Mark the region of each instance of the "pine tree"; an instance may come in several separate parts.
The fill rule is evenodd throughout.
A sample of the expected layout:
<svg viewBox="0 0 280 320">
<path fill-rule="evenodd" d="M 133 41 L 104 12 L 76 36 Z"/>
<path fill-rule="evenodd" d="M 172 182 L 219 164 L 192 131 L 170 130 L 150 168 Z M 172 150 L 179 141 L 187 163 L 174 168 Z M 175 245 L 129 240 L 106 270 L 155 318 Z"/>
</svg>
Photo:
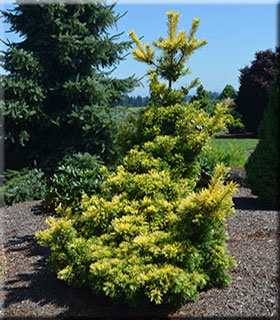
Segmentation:
<svg viewBox="0 0 280 320">
<path fill-rule="evenodd" d="M 96 294 L 101 294 L 122 302 L 137 303 L 149 300 L 155 304 L 168 303 L 183 303 L 198 298 L 198 291 L 205 287 L 229 285 L 230 277 L 227 273 L 228 268 L 236 264 L 226 249 L 225 219 L 233 210 L 232 196 L 236 190 L 235 183 L 225 183 L 226 168 L 222 165 L 218 166 L 208 186 L 202 189 L 196 185 L 200 174 L 199 170 L 198 157 L 209 139 L 217 132 L 225 128 L 228 118 L 223 103 L 217 105 L 215 113 L 212 118 L 194 104 L 177 103 L 168 105 L 166 101 L 178 101 L 183 99 L 183 92 L 178 92 L 157 82 L 155 74 L 151 74 L 151 93 L 154 97 L 162 100 L 162 106 L 150 105 L 143 110 L 135 125 L 139 130 L 139 144 L 133 146 L 125 156 L 122 163 L 111 175 L 105 167 L 101 169 L 105 179 L 102 190 L 92 196 L 83 196 L 79 210 L 74 212 L 72 207 L 64 208 L 62 204 L 56 211 L 64 217 L 57 220 L 53 217 L 47 221 L 49 229 L 38 232 L 36 236 L 40 244 L 50 246 L 51 254 L 48 261 L 50 265 L 57 273 L 58 278 L 76 286 L 87 285 Z M 174 13 L 168 13 L 169 21 L 179 16 Z M 149 57 L 151 52 L 146 54 L 142 51 L 144 59 Z M 171 83 L 175 77 L 170 77 Z M 171 61 L 166 61 L 167 66 Z"/>
<path fill-rule="evenodd" d="M 207 44 L 206 39 L 199 40 L 194 36 L 199 26 L 200 20 L 194 17 L 191 29 L 187 36 L 186 30 L 181 30 L 177 35 L 177 30 L 179 19 L 179 14 L 172 11 L 167 13 L 168 21 L 167 20 L 168 34 L 166 38 L 161 37 L 157 40 L 153 42 L 154 46 L 162 51 L 162 55 L 157 58 L 155 56 L 155 50 L 152 49 L 150 43 L 143 45 L 133 29 L 130 33 L 130 36 L 138 47 L 133 50 L 133 55 L 135 59 L 141 62 L 144 62 L 151 66 L 148 72 L 151 79 L 150 87 L 152 94 L 151 98 L 154 103 L 160 105 L 169 105 L 177 102 L 181 102 L 183 94 L 187 95 L 190 89 L 198 85 L 199 81 L 197 78 L 191 82 L 189 86 L 183 87 L 179 90 L 177 90 L 177 100 L 167 98 L 170 93 L 172 97 L 172 84 L 177 81 L 180 77 L 192 73 L 189 67 L 185 68 L 186 63 L 195 50 Z M 169 82 L 167 90 L 165 89 L 166 85 L 158 83 L 158 75 Z"/>
<path fill-rule="evenodd" d="M 96 1 L 90 4 L 82 4 L 68 5 L 63 3 L 45 4 L 41 1 L 38 5 L 26 5 L 19 1 L 12 11 L 0 11 L 11 25 L 10 31 L 18 33 L 24 39 L 18 43 L 7 43 L 8 48 L 3 57 L 3 67 L 7 72 L 8 76 L 1 76 L 1 83 L 4 89 L 5 99 L 1 104 L 5 118 L 5 146 L 6 166 L 14 168 L 18 168 L 32 164 L 35 159 L 40 163 L 45 159 L 60 158 L 66 153 L 85 151 L 102 156 L 103 160 L 108 161 L 113 154 L 112 135 L 112 121 L 107 109 L 117 101 L 121 95 L 132 90 L 138 82 L 133 76 L 125 79 L 116 79 L 102 69 L 115 67 L 124 57 L 126 50 L 130 48 L 131 42 L 116 42 L 121 34 L 110 36 L 109 30 L 122 17 L 114 12 L 114 5 L 109 5 L 104 1 Z"/>
</svg>

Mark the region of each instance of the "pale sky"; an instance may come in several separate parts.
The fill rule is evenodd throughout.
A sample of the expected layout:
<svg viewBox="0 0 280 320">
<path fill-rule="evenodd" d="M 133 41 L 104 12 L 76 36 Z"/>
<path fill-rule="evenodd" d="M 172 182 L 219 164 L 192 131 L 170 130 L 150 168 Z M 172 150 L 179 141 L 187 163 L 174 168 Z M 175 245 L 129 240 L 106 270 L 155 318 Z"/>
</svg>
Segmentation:
<svg viewBox="0 0 280 320">
<path fill-rule="evenodd" d="M 188 61 L 193 73 L 182 80 L 178 85 L 187 84 L 193 79 L 199 77 L 206 90 L 211 91 L 222 91 L 226 84 L 231 84 L 238 91 L 239 83 L 238 78 L 240 74 L 239 70 L 252 61 L 256 52 L 269 49 L 275 50 L 277 38 L 277 1 L 269 0 L 264 1 L 236 0 L 221 1 L 193 0 L 146 0 L 119 0 L 115 10 L 121 13 L 127 11 L 126 15 L 118 21 L 118 30 L 112 30 L 112 34 L 125 31 L 120 40 L 129 40 L 128 34 L 133 28 L 138 36 L 143 36 L 142 43 L 152 42 L 160 36 L 166 37 L 166 12 L 173 10 L 181 14 L 178 30 L 184 29 L 189 30 L 194 17 L 202 19 L 197 34 L 198 39 L 206 38 L 210 43 L 197 51 Z M 134 74 L 138 77 L 144 76 L 148 65 L 134 60 L 131 53 L 127 59 L 119 64 L 113 75 L 120 78 Z M 12 41 L 19 41 L 17 35 L 5 32 L 8 28 L 1 18 L 1 39 L 5 40 L 8 38 Z M 137 88 L 131 95 L 149 95 L 147 80 L 142 81 L 144 87 Z M 12 7 L 12 1 L 0 0 L 1 8 L 5 10 Z M 4 46 L 0 44 L 0 49 L 3 50 Z"/>
</svg>

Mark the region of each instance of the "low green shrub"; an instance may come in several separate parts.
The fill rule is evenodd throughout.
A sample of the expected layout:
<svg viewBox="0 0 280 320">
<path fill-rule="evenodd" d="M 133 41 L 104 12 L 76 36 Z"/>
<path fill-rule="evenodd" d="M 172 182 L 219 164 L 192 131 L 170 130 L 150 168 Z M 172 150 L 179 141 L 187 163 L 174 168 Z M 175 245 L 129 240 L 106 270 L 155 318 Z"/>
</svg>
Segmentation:
<svg viewBox="0 0 280 320">
<path fill-rule="evenodd" d="M 215 171 L 216 167 L 218 163 L 222 163 L 224 161 L 220 161 L 219 156 L 218 158 L 211 146 L 207 146 L 201 153 L 199 157 L 200 173 L 199 181 L 197 182 L 197 186 L 198 188 L 202 188 L 207 187 Z"/>
<path fill-rule="evenodd" d="M 169 107 L 147 108 L 141 119 L 145 124 L 142 144 L 134 147 L 125 158 L 123 165 L 118 167 L 114 173 L 108 175 L 100 192 L 91 196 L 83 195 L 79 215 L 70 208 L 58 208 L 57 212 L 65 217 L 57 221 L 52 218 L 47 221 L 51 229 L 38 232 L 36 236 L 40 244 L 50 246 L 52 252 L 49 261 L 50 266 L 58 273 L 58 277 L 75 286 L 90 286 L 95 293 L 104 294 L 114 299 L 124 299 L 130 302 L 146 297 L 157 304 L 164 302 L 184 302 L 198 298 L 198 289 L 205 286 L 228 285 L 231 280 L 226 270 L 235 263 L 226 250 L 225 219 L 233 210 L 232 196 L 235 190 L 234 183 L 224 184 L 225 171 L 222 166 L 217 168 L 208 187 L 196 192 L 196 183 L 199 176 L 197 157 L 213 131 L 219 130 L 224 111 L 218 108 L 219 112 L 213 118 L 209 118 L 204 111 L 197 109 L 192 105 L 174 105 Z"/>
<path fill-rule="evenodd" d="M 48 210 L 54 210 L 60 203 L 60 206 L 65 207 L 70 206 L 77 209 L 79 206 L 81 198 L 83 194 L 92 194 L 101 190 L 103 183 L 103 177 L 100 170 L 102 163 L 96 156 L 93 156 L 88 153 L 77 153 L 79 154 L 68 155 L 62 160 L 61 164 L 53 175 L 49 179 L 46 195 L 43 202 L 43 206 Z"/>
<path fill-rule="evenodd" d="M 9 205 L 21 202 L 33 200 L 39 200 L 44 198 L 46 191 L 46 178 L 44 174 L 41 169 L 34 168 L 34 169 L 25 168 L 19 171 L 17 170 L 6 170 L 4 173 L 4 185 L 1 189 L 1 193 L 4 193 L 4 202 Z"/>
<path fill-rule="evenodd" d="M 243 123 L 242 123 L 240 118 L 236 118 L 232 123 L 230 123 L 228 127 L 229 133 L 234 134 L 240 133 L 244 133 L 245 131 L 245 127 Z"/>
<path fill-rule="evenodd" d="M 255 150 L 251 155 L 245 167 L 249 183 L 253 193 L 259 196 L 262 201 L 272 207 L 280 208 L 279 174 L 280 170 L 280 157 L 279 153 L 280 129 L 279 119 L 280 103 L 280 91 L 279 87 L 280 81 L 280 76 L 274 80 L 271 86 L 269 103 L 264 112 L 264 117 L 259 126 L 259 142 Z"/>
<path fill-rule="evenodd" d="M 91 154 L 87 152 L 83 153 L 79 152 L 79 153 L 70 154 L 66 154 L 63 158 L 59 163 L 59 165 L 70 166 L 81 169 L 85 169 L 94 170 L 99 169 L 103 164 L 103 163 L 98 156 L 94 155 Z"/>
</svg>

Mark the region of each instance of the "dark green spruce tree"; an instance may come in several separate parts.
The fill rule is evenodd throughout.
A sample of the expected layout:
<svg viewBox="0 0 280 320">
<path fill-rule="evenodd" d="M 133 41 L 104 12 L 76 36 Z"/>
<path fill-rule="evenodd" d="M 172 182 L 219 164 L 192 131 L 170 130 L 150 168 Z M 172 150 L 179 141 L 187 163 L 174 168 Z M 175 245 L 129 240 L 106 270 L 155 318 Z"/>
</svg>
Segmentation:
<svg viewBox="0 0 280 320">
<path fill-rule="evenodd" d="M 125 58 L 126 52 L 130 47 L 130 42 L 118 42 L 120 34 L 110 35 L 110 29 L 116 25 L 121 16 L 115 13 L 114 5 L 109 5 L 104 1 L 94 1 L 89 4 L 81 4 L 69 5 L 61 3 L 57 4 L 45 4 L 41 1 L 38 5 L 27 5 L 19 0 L 12 11 L 1 11 L 2 15 L 11 26 L 10 31 L 18 33 L 23 41 L 16 43 L 7 42 L 7 48 L 2 58 L 2 65 L 8 74 L 1 76 L 1 84 L 4 90 L 5 101 L 1 101 L 1 108 L 5 117 L 5 158 L 6 168 L 13 168 L 18 169 L 33 164 L 35 159 L 38 164 L 56 162 L 66 154 L 77 152 L 87 152 L 98 155 L 107 163 L 114 158 L 115 149 L 112 140 L 114 126 L 111 106 L 117 102 L 121 95 L 131 91 L 137 84 L 137 80 L 133 76 L 125 79 L 117 79 L 103 70 L 111 70 L 116 67 L 119 62 Z"/>
</svg>

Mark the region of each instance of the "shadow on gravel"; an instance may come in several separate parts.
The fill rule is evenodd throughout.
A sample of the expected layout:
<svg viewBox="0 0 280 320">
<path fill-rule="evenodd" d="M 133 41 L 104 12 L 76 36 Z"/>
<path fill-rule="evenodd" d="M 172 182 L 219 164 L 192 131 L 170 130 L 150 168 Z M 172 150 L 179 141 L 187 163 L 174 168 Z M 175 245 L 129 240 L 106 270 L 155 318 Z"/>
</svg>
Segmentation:
<svg viewBox="0 0 280 320">
<path fill-rule="evenodd" d="M 38 204 L 40 205 L 36 205 L 31 208 L 31 212 L 32 212 L 36 215 L 48 215 L 51 213 L 47 211 L 43 208 L 42 204 Z"/>
<path fill-rule="evenodd" d="M 48 269 L 45 264 L 47 258 L 50 252 L 48 248 L 39 246 L 33 236 L 25 236 L 10 240 L 5 249 L 9 252 L 18 252 L 22 251 L 23 257 L 23 262 L 33 257 L 37 261 L 30 266 L 31 273 L 25 273 L 17 274 L 15 280 L 4 282 L 4 290 L 6 295 L 6 299 L 3 306 L 5 309 L 14 304 L 29 300 L 37 305 L 32 304 L 31 307 L 36 314 L 42 315 L 42 311 L 33 309 L 46 307 L 51 304 L 52 313 L 45 316 L 60 318 L 93 317 L 111 319 L 117 319 L 121 317 L 133 318 L 134 319 L 139 318 L 168 319 L 168 314 L 173 313 L 178 309 L 173 306 L 161 306 L 157 307 L 148 303 L 144 303 L 131 309 L 127 304 L 113 302 L 105 297 L 94 296 L 89 288 L 70 288 L 65 282 L 57 279 L 56 274 Z M 65 311 L 54 314 L 56 308 L 65 308 Z M 17 249 L 15 246 L 20 243 L 25 245 Z"/>
<path fill-rule="evenodd" d="M 236 210 L 246 210 L 251 211 L 249 210 L 255 211 L 259 211 L 257 210 L 264 211 L 274 211 L 275 209 L 264 204 L 257 198 L 247 197 L 233 197 L 234 206 Z"/>
</svg>

